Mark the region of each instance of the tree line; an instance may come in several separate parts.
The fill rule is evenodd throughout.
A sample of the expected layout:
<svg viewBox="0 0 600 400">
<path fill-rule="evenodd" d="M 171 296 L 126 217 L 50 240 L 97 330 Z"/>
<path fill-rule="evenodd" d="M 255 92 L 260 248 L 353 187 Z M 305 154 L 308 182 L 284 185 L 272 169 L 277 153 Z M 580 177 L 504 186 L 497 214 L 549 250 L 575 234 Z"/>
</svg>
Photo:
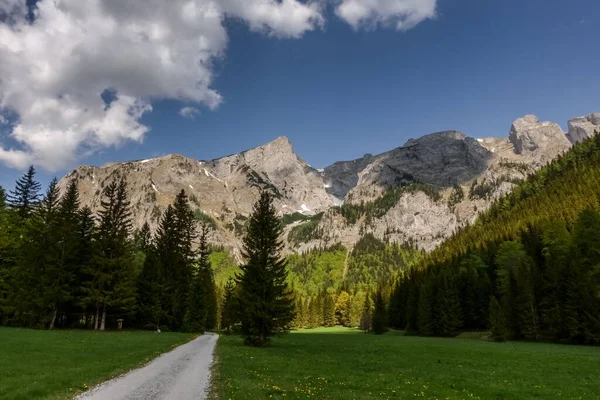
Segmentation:
<svg viewBox="0 0 600 400">
<path fill-rule="evenodd" d="M 41 186 L 35 179 L 35 169 L 31 167 L 8 194 L 0 188 L 0 325 L 42 328 L 75 327 L 103 330 L 108 326 L 116 327 L 118 320 L 124 320 L 127 327 L 179 330 L 199 332 L 217 327 L 217 302 L 207 240 L 208 228 L 203 226 L 198 240 L 195 218 L 184 190 L 178 194 L 173 205 L 169 205 L 162 217 L 156 234 L 152 235 L 147 222 L 140 231 L 133 231 L 131 207 L 127 197 L 127 186 L 124 178 L 117 178 L 103 188 L 99 210 L 95 213 L 88 207 L 81 207 L 76 181 L 71 181 L 61 195 L 56 178 L 52 180 L 44 195 L 40 194 Z"/>
<path fill-rule="evenodd" d="M 392 327 L 423 335 L 452 336 L 466 330 L 491 330 L 492 337 L 499 340 L 514 339 L 564 341 L 600 345 L 600 136 L 595 136 L 581 143 L 542 168 L 515 187 L 511 193 L 499 199 L 470 226 L 461 229 L 430 254 L 420 266 L 408 269 L 398 281 L 388 302 L 389 322 Z"/>
</svg>

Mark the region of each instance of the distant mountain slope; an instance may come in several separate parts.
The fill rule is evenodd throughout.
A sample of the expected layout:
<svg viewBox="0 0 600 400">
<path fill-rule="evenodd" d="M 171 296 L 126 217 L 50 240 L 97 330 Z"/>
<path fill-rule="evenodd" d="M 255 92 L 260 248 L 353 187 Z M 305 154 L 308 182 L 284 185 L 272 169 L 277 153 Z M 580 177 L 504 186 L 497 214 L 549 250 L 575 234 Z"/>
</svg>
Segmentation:
<svg viewBox="0 0 600 400">
<path fill-rule="evenodd" d="M 135 227 L 139 228 L 146 220 L 154 230 L 163 211 L 179 191 L 186 190 L 200 220 L 209 221 L 215 228 L 210 241 L 232 250 L 238 258 L 245 222 L 260 191 L 266 189 L 273 192 L 276 206 L 289 224 L 286 230 L 290 235 L 286 243 L 288 252 L 304 251 L 319 247 L 330 247 L 340 242 L 351 247 L 366 233 L 372 233 L 376 238 L 397 242 L 411 241 L 423 249 L 431 250 L 458 228 L 474 221 L 478 213 L 488 207 L 492 200 L 510 191 L 517 181 L 571 147 L 569 138 L 575 142 L 592 135 L 600 119 L 593 115 L 569 121 L 569 134 L 565 135 L 556 124 L 538 121 L 537 117 L 529 115 L 514 121 L 507 139 L 493 138 L 473 139 L 457 131 L 444 131 L 409 140 L 404 146 L 376 155 L 367 154 L 358 160 L 337 162 L 321 170 L 314 169 L 294 153 L 291 143 L 284 137 L 245 152 L 207 161 L 196 160 L 179 155 L 171 155 L 145 160 L 107 164 L 100 167 L 81 166 L 63 178 L 58 185 L 64 189 L 68 181 L 75 179 L 79 186 L 82 204 L 98 210 L 102 188 L 116 176 L 127 177 Z M 386 208 L 370 216 L 368 209 L 352 211 L 356 218 L 346 218 L 350 208 L 383 201 Z M 429 190 L 398 190 L 394 188 L 408 186 Z M 344 209 L 336 207 L 343 203 L 348 204 Z M 433 197 L 430 188 L 438 193 Z"/>
</svg>

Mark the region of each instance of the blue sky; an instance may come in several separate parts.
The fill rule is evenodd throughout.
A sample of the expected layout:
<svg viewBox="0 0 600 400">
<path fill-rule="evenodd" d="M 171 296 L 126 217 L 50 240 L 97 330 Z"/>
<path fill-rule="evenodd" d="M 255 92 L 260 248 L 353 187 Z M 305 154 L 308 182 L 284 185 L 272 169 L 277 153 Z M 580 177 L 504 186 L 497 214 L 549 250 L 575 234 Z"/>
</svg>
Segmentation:
<svg viewBox="0 0 600 400">
<path fill-rule="evenodd" d="M 356 29 L 330 12 L 321 28 L 305 32 L 298 38 L 282 38 L 251 30 L 244 21 L 227 21 L 228 43 L 221 58 L 212 66 L 213 80 L 210 86 L 222 96 L 222 103 L 213 110 L 195 101 L 154 99 L 151 112 L 144 113 L 139 122 L 150 128 L 141 142 L 127 141 L 118 146 L 105 147 L 53 172 L 40 170 L 40 179 L 45 183 L 54 174 L 60 176 L 80 163 L 100 165 L 106 162 L 142 159 L 172 153 L 200 159 L 211 159 L 248 149 L 282 136 L 289 138 L 298 154 L 314 167 L 324 167 L 335 161 L 357 158 L 368 152 L 377 153 L 402 145 L 406 140 L 440 130 L 457 129 L 473 137 L 506 136 L 513 120 L 529 112 L 558 123 L 565 129 L 568 118 L 600 111 L 600 43 L 600 2 L 593 0 L 574 0 L 567 2 L 556 0 L 438 0 L 436 18 L 425 20 L 407 31 L 399 31 L 389 26 Z M 1 165 L 0 185 L 10 188 L 23 169 Z M 193 119 L 181 117 L 179 110 L 186 105 L 197 107 L 201 112 Z M 0 141 L 6 147 L 15 145 L 8 136 L 9 125 L 5 125 Z"/>
</svg>

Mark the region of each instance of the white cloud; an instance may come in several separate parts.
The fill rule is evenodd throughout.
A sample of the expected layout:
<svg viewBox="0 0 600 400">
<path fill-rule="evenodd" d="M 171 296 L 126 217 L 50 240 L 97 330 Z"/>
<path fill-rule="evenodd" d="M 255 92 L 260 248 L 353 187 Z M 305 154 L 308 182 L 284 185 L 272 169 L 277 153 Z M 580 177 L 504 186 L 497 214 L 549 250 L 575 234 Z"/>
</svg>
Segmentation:
<svg viewBox="0 0 600 400">
<path fill-rule="evenodd" d="M 192 107 L 186 106 L 188 107 L 183 107 L 179 112 L 179 114 L 183 117 L 191 119 L 195 119 L 195 117 L 201 113 L 199 109 Z"/>
<path fill-rule="evenodd" d="M 424 20 L 436 17 L 436 4 L 437 0 L 340 0 L 340 1 L 334 12 L 340 17 L 356 29 L 363 27 L 368 28 L 374 28 L 378 26 L 392 26 L 399 30 L 405 31 L 412 28 Z"/>
<path fill-rule="evenodd" d="M 32 162 L 49 170 L 65 168 L 77 161 L 77 155 L 120 144 L 130 140 L 141 141 L 148 130 L 140 121 L 142 115 L 152 110 L 153 99 L 177 99 L 216 108 L 221 103 L 221 95 L 211 88 L 213 78 L 212 65 L 214 60 L 224 56 L 228 38 L 223 23 L 226 17 L 238 18 L 247 23 L 251 29 L 282 38 L 297 38 L 307 31 L 323 25 L 324 19 L 319 1 L 277 0 L 44 0 L 38 1 L 33 24 L 26 17 L 25 0 L 0 0 L 0 51 L 0 113 L 8 111 L 17 117 L 10 134 L 20 147 L 7 149 L 0 142 L 0 162 L 19 169 Z M 108 106 L 102 99 L 101 95 L 108 88 L 115 96 Z"/>
<path fill-rule="evenodd" d="M 0 125 L 6 125 L 8 124 L 8 120 L 4 116 L 0 115 Z"/>
</svg>

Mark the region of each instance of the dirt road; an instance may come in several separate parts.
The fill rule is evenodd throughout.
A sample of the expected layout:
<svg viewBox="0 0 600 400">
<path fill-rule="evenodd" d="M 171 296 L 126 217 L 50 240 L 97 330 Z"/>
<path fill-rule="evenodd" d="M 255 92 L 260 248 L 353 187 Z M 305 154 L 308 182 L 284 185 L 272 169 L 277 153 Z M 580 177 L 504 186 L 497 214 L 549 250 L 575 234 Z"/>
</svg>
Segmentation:
<svg viewBox="0 0 600 400">
<path fill-rule="evenodd" d="M 147 365 L 100 385 L 81 395 L 76 399 L 83 400 L 131 400 L 170 399 L 179 400 L 204 399 L 209 386 L 210 376 L 210 369 L 213 358 L 213 352 L 219 335 L 205 334 L 184 345 L 178 347 L 172 351 L 162 355 Z"/>
</svg>

